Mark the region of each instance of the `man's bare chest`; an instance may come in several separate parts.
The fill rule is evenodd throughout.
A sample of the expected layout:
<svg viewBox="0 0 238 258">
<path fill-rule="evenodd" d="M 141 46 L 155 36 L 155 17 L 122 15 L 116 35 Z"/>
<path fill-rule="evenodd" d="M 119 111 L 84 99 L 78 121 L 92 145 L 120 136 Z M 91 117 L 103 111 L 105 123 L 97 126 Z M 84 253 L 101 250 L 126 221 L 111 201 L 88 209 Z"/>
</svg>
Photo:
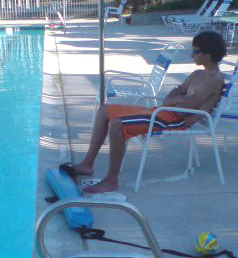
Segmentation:
<svg viewBox="0 0 238 258">
<path fill-rule="evenodd" d="M 187 94 L 185 95 L 189 96 L 193 95 L 196 91 L 198 91 L 201 86 L 203 85 L 206 80 L 206 76 L 202 75 L 204 76 L 198 76 L 192 79 L 188 86 L 187 90 Z"/>
</svg>

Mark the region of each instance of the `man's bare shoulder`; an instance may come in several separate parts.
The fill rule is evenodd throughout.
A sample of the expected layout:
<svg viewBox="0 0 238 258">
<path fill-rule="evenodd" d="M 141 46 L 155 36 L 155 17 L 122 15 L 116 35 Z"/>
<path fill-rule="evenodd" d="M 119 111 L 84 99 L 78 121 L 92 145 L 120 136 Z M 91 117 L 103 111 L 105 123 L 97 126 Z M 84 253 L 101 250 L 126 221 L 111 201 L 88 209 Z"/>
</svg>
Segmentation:
<svg viewBox="0 0 238 258">
<path fill-rule="evenodd" d="M 223 87 L 224 83 L 224 78 L 221 73 L 222 72 L 219 72 L 215 74 L 207 74 L 205 75 L 206 81 L 208 84 L 216 86 L 220 88 L 221 87 Z"/>
<path fill-rule="evenodd" d="M 202 80 L 199 86 L 201 87 L 205 86 L 206 88 L 207 86 L 208 85 L 218 86 L 219 87 L 224 85 L 224 78 L 222 74 L 219 70 L 215 72 L 210 72 L 205 70 L 199 69 L 201 70 L 197 70 L 192 73 L 193 77 L 191 78 L 196 79 Z"/>
<path fill-rule="evenodd" d="M 189 78 L 188 76 L 190 82 L 198 79 L 202 77 L 203 77 L 204 73 L 204 70 L 200 69 L 198 69 L 194 71 L 190 74 Z"/>
<path fill-rule="evenodd" d="M 191 73 L 191 76 L 199 76 L 203 74 L 204 73 L 204 69 L 198 69 L 194 71 Z"/>
</svg>

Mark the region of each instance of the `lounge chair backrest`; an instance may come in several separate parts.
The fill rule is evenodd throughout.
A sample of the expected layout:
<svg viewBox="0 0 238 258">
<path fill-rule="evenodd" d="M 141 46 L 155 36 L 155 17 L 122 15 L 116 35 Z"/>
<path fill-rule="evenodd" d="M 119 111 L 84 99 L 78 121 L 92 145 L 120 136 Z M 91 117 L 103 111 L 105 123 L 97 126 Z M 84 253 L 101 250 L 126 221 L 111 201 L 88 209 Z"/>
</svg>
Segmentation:
<svg viewBox="0 0 238 258">
<path fill-rule="evenodd" d="M 121 2 L 119 7 L 119 11 L 121 14 L 123 10 L 125 5 L 127 2 L 127 0 L 121 0 Z"/>
<path fill-rule="evenodd" d="M 215 12 L 214 15 L 215 16 L 220 16 L 224 15 L 224 14 L 230 6 L 232 2 L 232 0 L 224 0 L 222 3 Z"/>
<path fill-rule="evenodd" d="M 226 108 L 227 106 L 227 102 L 230 91 L 233 85 L 233 83 L 231 82 L 224 84 L 224 87 L 222 93 L 221 98 L 217 105 L 216 106 L 213 110 L 212 113 L 214 127 L 215 125 L 215 128 L 223 112 Z"/>
<path fill-rule="evenodd" d="M 65 23 L 65 22 L 60 12 L 57 12 L 58 17 L 62 24 L 63 26 Z"/>
<path fill-rule="evenodd" d="M 202 16 L 202 12 L 203 14 L 206 10 L 206 7 L 209 1 L 210 0 L 205 0 L 203 4 L 201 6 L 196 13 L 196 15 L 200 16 L 201 14 Z"/>
<path fill-rule="evenodd" d="M 212 13 L 218 4 L 219 2 L 219 0 L 213 0 L 213 1 L 207 9 L 203 15 L 204 17 L 208 17 L 211 16 Z"/>
<path fill-rule="evenodd" d="M 180 47 L 181 46 L 175 46 L 175 48 L 173 49 L 169 49 L 169 45 L 168 44 L 160 53 L 155 61 L 149 80 L 149 83 L 154 86 L 153 87 L 155 92 L 156 97 L 159 93 L 166 75 L 168 69 L 173 59 Z"/>
<path fill-rule="evenodd" d="M 231 101 L 230 98 L 232 98 L 232 91 L 234 83 L 236 83 L 236 82 L 238 78 L 238 62 L 237 62 L 234 69 L 233 73 L 229 80 L 229 82 L 224 84 L 224 87 L 222 93 L 221 98 L 219 102 L 215 108 L 213 110 L 212 114 L 214 118 L 214 126 L 216 127 L 217 124 L 222 114 L 229 106 Z M 224 79 L 226 80 L 226 73 Z"/>
</svg>

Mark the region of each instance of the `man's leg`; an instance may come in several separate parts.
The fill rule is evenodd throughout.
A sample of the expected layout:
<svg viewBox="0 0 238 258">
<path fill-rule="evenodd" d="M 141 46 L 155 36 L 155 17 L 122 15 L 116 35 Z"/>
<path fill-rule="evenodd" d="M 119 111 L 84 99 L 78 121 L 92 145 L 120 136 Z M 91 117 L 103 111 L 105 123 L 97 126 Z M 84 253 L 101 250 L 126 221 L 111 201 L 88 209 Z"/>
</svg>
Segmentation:
<svg viewBox="0 0 238 258">
<path fill-rule="evenodd" d="M 94 185 L 84 188 L 85 193 L 86 192 L 97 193 L 105 192 L 114 191 L 119 189 L 118 176 L 125 151 L 125 140 L 122 133 L 122 128 L 120 119 L 116 118 L 111 121 L 110 126 L 109 134 L 110 138 L 110 161 L 108 174 L 106 176 L 102 181 Z"/>
<path fill-rule="evenodd" d="M 97 155 L 106 137 L 108 130 L 108 125 L 109 121 L 107 109 L 107 106 L 102 106 L 98 110 L 92 135 L 90 143 L 89 149 L 84 159 L 80 164 L 75 166 L 75 172 L 79 174 L 80 175 L 92 175 L 93 173 L 93 165 Z"/>
</svg>

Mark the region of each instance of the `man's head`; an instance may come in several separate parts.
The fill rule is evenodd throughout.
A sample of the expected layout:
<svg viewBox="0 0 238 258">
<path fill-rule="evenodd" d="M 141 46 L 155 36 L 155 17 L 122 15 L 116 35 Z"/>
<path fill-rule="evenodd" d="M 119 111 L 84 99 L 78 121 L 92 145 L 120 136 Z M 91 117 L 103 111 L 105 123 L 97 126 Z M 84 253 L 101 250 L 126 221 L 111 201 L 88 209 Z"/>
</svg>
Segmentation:
<svg viewBox="0 0 238 258">
<path fill-rule="evenodd" d="M 209 54 L 211 59 L 214 63 L 219 63 L 226 54 L 226 46 L 225 42 L 223 38 L 220 34 L 210 31 L 206 31 L 208 32 L 203 32 L 197 35 L 193 38 L 192 45 L 194 50 L 193 55 L 193 57 L 200 52 L 204 54 Z"/>
</svg>

